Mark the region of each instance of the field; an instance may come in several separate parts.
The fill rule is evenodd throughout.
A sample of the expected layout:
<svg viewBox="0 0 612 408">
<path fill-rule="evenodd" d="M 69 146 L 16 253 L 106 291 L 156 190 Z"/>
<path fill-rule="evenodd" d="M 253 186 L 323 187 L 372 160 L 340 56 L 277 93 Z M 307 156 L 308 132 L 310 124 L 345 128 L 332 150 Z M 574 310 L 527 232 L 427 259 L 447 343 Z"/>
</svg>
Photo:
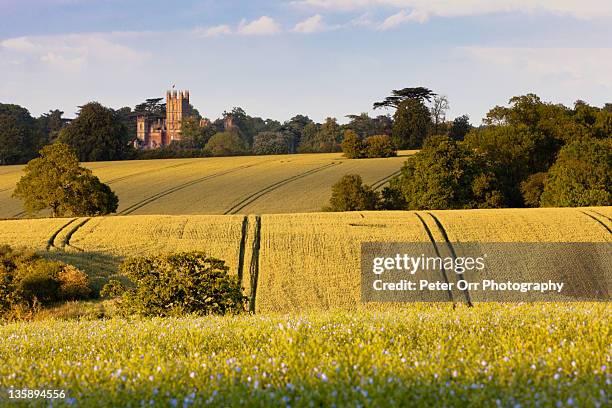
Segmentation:
<svg viewBox="0 0 612 408">
<path fill-rule="evenodd" d="M 0 405 L 6 405 L 9 388 L 63 389 L 67 395 L 52 406 L 122 407 L 155 406 L 332 406 L 382 407 L 386 406 L 555 407 L 609 407 L 612 376 L 610 369 L 611 318 L 609 304 L 588 304 L 479 305 L 471 309 L 463 307 L 454 310 L 448 305 L 415 305 L 400 312 L 326 313 L 274 316 L 219 317 L 139 320 L 51 321 L 0 325 L 0 360 L 11 364 L 0 364 Z M 48 406 L 48 402 L 38 399 L 31 405 Z"/>
<path fill-rule="evenodd" d="M 160 215 L 63 219 L 0 220 L 0 243 L 35 248 L 50 257 L 72 263 L 88 273 L 97 287 L 116 275 L 117 266 L 125 257 L 181 250 L 203 250 L 226 261 L 232 272 L 240 277 L 246 294 L 253 298 L 255 311 L 262 313 L 277 312 L 282 313 L 312 310 L 354 310 L 362 308 L 360 286 L 360 242 L 422 242 L 445 246 L 447 241 L 456 242 L 612 242 L 612 207 L 575 209 L 511 209 L 456 211 L 317 213 L 250 216 L 236 215 L 200 215 L 182 216 Z M 533 257 L 522 276 L 526 281 L 560 277 L 538 275 L 539 258 Z M 571 276 L 572 270 L 560 270 L 566 280 L 588 281 L 587 276 Z M 612 282 L 608 276 L 601 289 L 612 293 Z M 454 293 L 454 299 L 462 300 L 461 293 Z"/>
<path fill-rule="evenodd" d="M 397 173 L 411 151 L 402 151 L 396 158 L 352 160 L 344 159 L 341 153 L 207 158 L 85 163 L 102 181 L 110 185 L 119 197 L 118 215 L 139 214 L 253 214 L 307 212 L 318 211 L 328 203 L 331 192 L 331 186 L 346 174 L 353 173 L 360 174 L 365 182 L 379 188 L 393 175 Z M 0 170 L 0 218 L 21 218 L 25 216 L 21 202 L 10 197 L 15 185 L 23 173 L 23 166 L 3 166 Z"/>
</svg>

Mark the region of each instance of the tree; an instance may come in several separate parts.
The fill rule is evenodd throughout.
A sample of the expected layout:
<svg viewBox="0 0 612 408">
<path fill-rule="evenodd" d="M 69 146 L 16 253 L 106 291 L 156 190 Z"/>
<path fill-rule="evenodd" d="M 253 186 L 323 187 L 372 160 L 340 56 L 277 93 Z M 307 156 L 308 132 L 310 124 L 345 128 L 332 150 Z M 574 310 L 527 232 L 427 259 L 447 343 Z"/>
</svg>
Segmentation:
<svg viewBox="0 0 612 408">
<path fill-rule="evenodd" d="M 37 120 L 40 131 L 44 134 L 44 142 L 45 144 L 54 142 L 59 135 L 60 130 L 64 127 L 65 120 L 62 117 L 64 113 L 63 111 L 57 109 L 55 110 L 51 110 L 47 113 L 41 115 Z"/>
<path fill-rule="evenodd" d="M 118 199 L 108 186 L 104 184 L 87 169 L 80 166 L 74 149 L 64 143 L 56 143 L 44 147 L 40 152 L 40 157 L 30 161 L 24 169 L 25 174 L 17 184 L 13 196 L 23 200 L 26 211 L 31 214 L 39 212 L 45 209 L 51 209 L 53 218 L 66 215 L 83 216 L 92 216 L 109 214 L 116 211 L 118 204 Z"/>
<path fill-rule="evenodd" d="M 386 135 L 376 135 L 368 137 L 364 141 L 364 156 L 370 158 L 383 158 L 392 157 L 397 155 L 397 151 L 390 137 Z"/>
<path fill-rule="evenodd" d="M 211 137 L 205 146 L 204 150 L 215 156 L 226 156 L 241 155 L 247 153 L 247 148 L 243 139 L 240 137 L 238 131 L 227 131 L 218 133 Z"/>
<path fill-rule="evenodd" d="M 35 120 L 30 114 L 27 109 L 17 105 L 7 104 L 0 104 L 0 165 L 24 163 L 36 156 L 37 149 L 42 146 L 43 135 L 38 128 Z"/>
<path fill-rule="evenodd" d="M 344 156 L 350 159 L 357 159 L 363 157 L 364 153 L 364 146 L 360 137 L 352 130 L 346 130 L 344 133 L 344 137 L 341 146 Z"/>
<path fill-rule="evenodd" d="M 316 151 L 314 148 L 315 144 L 315 139 L 320 129 L 320 125 L 316 123 L 311 122 L 304 127 L 298 148 L 298 153 L 307 153 Z"/>
<path fill-rule="evenodd" d="M 602 139 L 581 140 L 570 143 L 562 148 L 556 161 L 549 170 L 544 190 L 541 197 L 541 206 L 573 207 L 588 206 L 607 206 L 612 205 L 612 139 Z"/>
<path fill-rule="evenodd" d="M 463 140 L 468 133 L 472 128 L 472 126 L 469 121 L 469 116 L 463 115 L 454 119 L 450 129 L 449 136 L 454 140 Z"/>
<path fill-rule="evenodd" d="M 351 211 L 376 210 L 378 199 L 377 193 L 368 186 L 363 184 L 361 177 L 355 174 L 350 174 L 342 177 L 341 180 L 332 186 L 332 194 L 329 207 L 325 209 L 336 212 Z"/>
<path fill-rule="evenodd" d="M 301 152 L 314 152 L 318 153 L 327 152 L 336 152 L 341 150 L 340 145 L 343 134 L 340 126 L 335 118 L 327 118 L 324 124 L 320 125 L 313 124 L 309 124 L 305 127 L 303 136 L 299 150 Z"/>
<path fill-rule="evenodd" d="M 277 132 L 260 132 L 255 137 L 253 147 L 253 153 L 257 155 L 284 154 L 290 153 L 291 147 L 291 140 L 289 136 L 283 133 Z"/>
<path fill-rule="evenodd" d="M 407 99 L 399 105 L 395 113 L 392 136 L 393 141 L 396 147 L 400 149 L 420 149 L 432 125 L 432 123 L 429 110 L 421 100 L 417 99 Z"/>
<path fill-rule="evenodd" d="M 86 161 L 119 160 L 132 156 L 133 149 L 130 145 L 131 138 L 126 127 L 121 121 L 121 118 L 113 109 L 107 108 L 96 102 L 91 102 L 81 107 L 78 117 L 67 126 L 61 130 L 58 140 L 71 146 L 76 150 L 79 160 Z"/>
<path fill-rule="evenodd" d="M 495 187 L 496 183 L 494 175 L 488 172 L 483 164 L 483 159 L 471 149 L 444 136 L 438 136 L 425 145 L 421 151 L 407 160 L 402 169 L 399 178 L 392 180 L 390 188 L 400 191 L 402 196 L 406 203 L 406 209 L 415 210 L 440 209 L 481 208 L 498 207 L 502 205 L 502 195 Z"/>
<path fill-rule="evenodd" d="M 315 123 L 307 116 L 301 115 L 297 115 L 287 121 L 283 124 L 280 130 L 282 133 L 290 137 L 291 143 L 291 153 L 296 153 L 300 144 L 305 127 L 310 124 Z"/>
<path fill-rule="evenodd" d="M 430 109 L 431 115 L 433 122 L 433 134 L 436 135 L 441 134 L 440 131 L 441 125 L 445 123 L 446 119 L 446 112 L 450 107 L 447 96 L 442 95 L 433 95 L 433 101 L 432 105 Z"/>
<path fill-rule="evenodd" d="M 425 101 L 430 101 L 432 97 L 437 96 L 434 92 L 427 88 L 421 87 L 414 88 L 406 88 L 399 90 L 392 90 L 392 95 L 384 99 L 383 101 L 374 103 L 373 107 L 376 109 L 384 107 L 387 108 L 389 107 L 397 109 L 407 100 L 414 100 L 422 102 Z"/>
<path fill-rule="evenodd" d="M 212 135 L 207 134 L 206 128 L 200 126 L 200 120 L 195 116 L 187 116 L 182 119 L 180 146 L 189 149 L 202 149 L 206 144 Z"/>
<path fill-rule="evenodd" d="M 530 175 L 525 181 L 521 183 L 520 188 L 521 192 L 523 196 L 523 200 L 526 206 L 535 208 L 540 207 L 541 196 L 544 190 L 546 182 L 547 172 L 540 172 Z"/>
</svg>

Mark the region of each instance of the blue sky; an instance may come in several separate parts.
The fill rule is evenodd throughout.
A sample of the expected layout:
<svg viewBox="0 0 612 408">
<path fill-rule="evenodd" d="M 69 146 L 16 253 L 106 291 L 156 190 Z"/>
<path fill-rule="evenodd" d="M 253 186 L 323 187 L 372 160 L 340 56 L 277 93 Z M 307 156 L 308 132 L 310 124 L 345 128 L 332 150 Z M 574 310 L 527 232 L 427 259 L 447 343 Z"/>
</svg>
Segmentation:
<svg viewBox="0 0 612 408">
<path fill-rule="evenodd" d="M 426 86 L 450 99 L 449 119 L 467 113 L 477 125 L 490 107 L 505 103 L 512 96 L 534 91 L 546 100 L 568 104 L 579 98 L 597 105 L 612 101 L 612 2 L 605 0 L 302 0 L 291 1 L 207 0 L 170 1 L 146 0 L 0 0 L 0 102 L 21 104 L 37 115 L 57 107 L 72 117 L 81 104 L 94 100 L 115 108 L 134 105 L 149 97 L 161 97 L 172 84 L 191 91 L 192 104 L 205 116 L 215 118 L 234 106 L 240 106 L 253 115 L 285 120 L 300 112 L 320 121 L 330 115 L 343 121 L 346 114 L 371 112 L 372 103 L 386 96 L 390 90 L 410 86 Z"/>
</svg>

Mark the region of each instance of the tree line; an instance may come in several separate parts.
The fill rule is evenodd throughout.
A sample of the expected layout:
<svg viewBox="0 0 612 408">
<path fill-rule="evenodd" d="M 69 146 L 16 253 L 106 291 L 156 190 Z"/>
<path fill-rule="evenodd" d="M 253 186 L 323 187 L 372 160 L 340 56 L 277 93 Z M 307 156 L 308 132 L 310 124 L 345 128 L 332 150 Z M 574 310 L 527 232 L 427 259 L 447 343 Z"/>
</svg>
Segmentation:
<svg viewBox="0 0 612 408">
<path fill-rule="evenodd" d="M 451 133 L 427 136 L 419 153 L 407 159 L 399 175 L 379 194 L 366 185 L 355 175 L 347 175 L 334 186 L 329 209 L 333 211 L 372 210 L 376 209 L 405 210 L 523 207 L 604 206 L 612 205 L 612 103 L 599 108 L 578 100 L 572 108 L 563 105 L 543 102 L 535 93 L 511 98 L 508 106 L 496 106 L 489 111 L 482 127 L 470 129 L 463 137 L 457 137 Z"/>
</svg>

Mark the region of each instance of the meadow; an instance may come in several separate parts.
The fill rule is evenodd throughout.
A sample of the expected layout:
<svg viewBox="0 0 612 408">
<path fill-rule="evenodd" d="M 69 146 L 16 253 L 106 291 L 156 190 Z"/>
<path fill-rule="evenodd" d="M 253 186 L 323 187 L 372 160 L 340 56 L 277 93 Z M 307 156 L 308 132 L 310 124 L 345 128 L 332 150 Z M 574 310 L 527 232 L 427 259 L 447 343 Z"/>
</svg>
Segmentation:
<svg viewBox="0 0 612 408">
<path fill-rule="evenodd" d="M 327 204 L 331 193 L 331 186 L 347 173 L 360 174 L 365 182 L 379 189 L 393 175 L 398 173 L 407 157 L 413 151 L 403 151 L 395 158 L 353 160 L 345 159 L 341 153 L 270 156 L 252 156 L 108 162 L 82 163 L 116 192 L 119 198 L 118 215 L 141 214 L 253 214 L 307 212 L 318 211 Z M 25 217 L 21 202 L 10 197 L 15 185 L 23 174 L 23 166 L 3 166 L 0 170 L 0 218 L 21 218 Z"/>
<path fill-rule="evenodd" d="M 574 304 L 479 305 L 473 308 L 415 304 L 401 311 L 349 313 L 306 313 L 283 315 L 123 320 L 53 321 L 8 324 L 0 326 L 0 361 L 11 363 L 0 365 L 0 405 L 7 405 L 9 388 L 64 389 L 67 398 L 54 401 L 53 406 L 122 407 L 153 406 L 279 406 L 288 407 L 333 406 L 378 407 L 390 406 L 551 407 L 609 407 L 612 376 L 610 369 L 611 320 L 609 304 Z M 49 406 L 49 400 L 21 401 L 23 406 Z"/>
</svg>

